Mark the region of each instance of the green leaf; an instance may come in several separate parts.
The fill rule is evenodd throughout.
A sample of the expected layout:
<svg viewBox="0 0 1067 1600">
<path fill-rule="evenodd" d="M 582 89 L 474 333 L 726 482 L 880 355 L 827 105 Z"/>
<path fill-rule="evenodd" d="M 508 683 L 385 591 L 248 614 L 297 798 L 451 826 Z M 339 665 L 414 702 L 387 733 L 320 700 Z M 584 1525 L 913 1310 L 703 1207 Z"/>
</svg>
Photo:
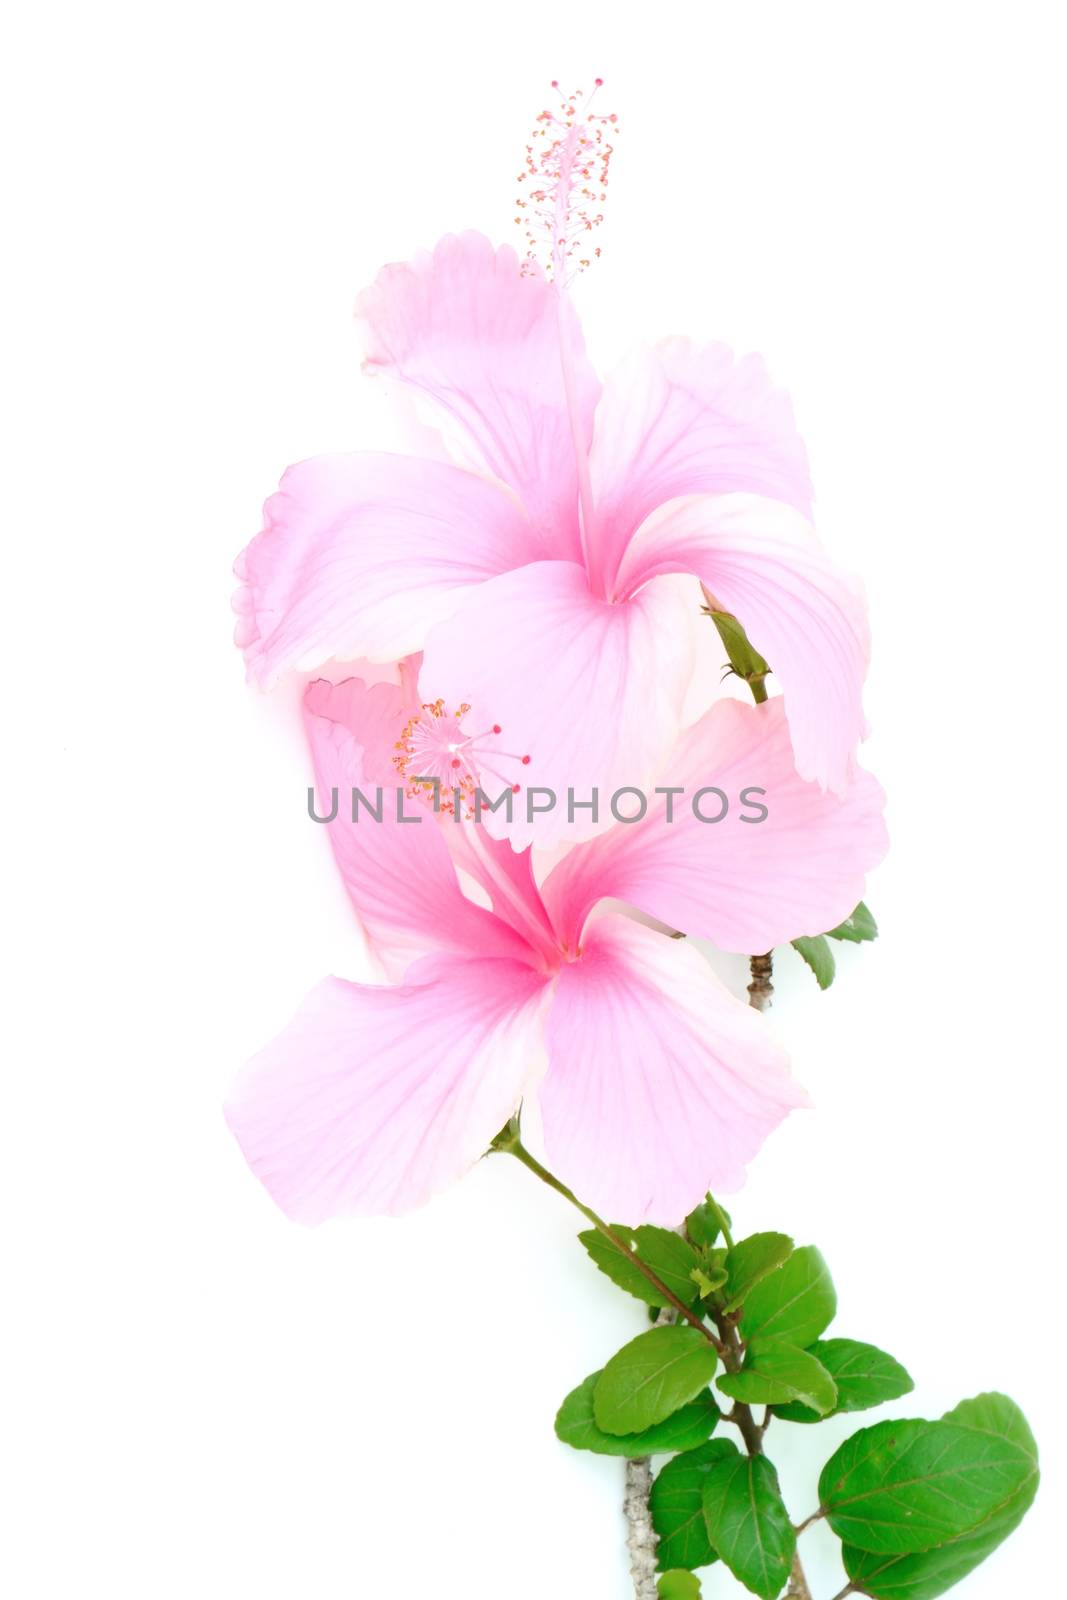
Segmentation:
<svg viewBox="0 0 1067 1600">
<path fill-rule="evenodd" d="M 794 1250 L 793 1239 L 780 1233 L 766 1232 L 755 1234 L 737 1243 L 727 1254 L 725 1263 L 727 1271 L 727 1293 L 724 1305 L 726 1311 L 734 1310 L 742 1304 L 750 1290 L 784 1262 Z"/>
<path fill-rule="evenodd" d="M 825 990 L 830 987 L 834 979 L 836 969 L 834 955 L 823 934 L 814 937 L 800 936 L 791 941 L 793 947 L 801 956 L 816 977 L 820 989 Z"/>
<path fill-rule="evenodd" d="M 692 1275 L 701 1299 L 710 1297 L 725 1280 L 725 1276 L 722 1277 L 721 1282 L 717 1283 L 707 1276 L 702 1267 L 697 1267 Z"/>
<path fill-rule="evenodd" d="M 1019 1525 L 1036 1495 L 1039 1479 L 1037 1447 L 1020 1409 L 1005 1396 L 990 1393 L 962 1403 L 943 1420 L 957 1422 L 1011 1441 L 1024 1453 L 1030 1468 L 1026 1476 L 978 1528 L 925 1552 L 891 1556 L 875 1554 L 846 1545 L 842 1553 L 848 1575 L 857 1588 L 878 1600 L 935 1600 L 987 1558 Z"/>
<path fill-rule="evenodd" d="M 728 1275 L 726 1265 L 727 1250 L 720 1248 L 703 1248 L 700 1252 L 700 1264 L 693 1272 L 692 1276 L 702 1298 L 706 1298 L 716 1293 L 726 1284 Z"/>
<path fill-rule="evenodd" d="M 785 1344 L 761 1343 L 749 1356 L 742 1371 L 721 1376 L 716 1385 L 724 1394 L 743 1403 L 769 1405 L 798 1402 L 822 1416 L 828 1415 L 834 1408 L 837 1398 L 837 1389 L 833 1378 L 813 1353 Z"/>
<path fill-rule="evenodd" d="M 597 1425 L 594 1414 L 593 1394 L 600 1375 L 598 1371 L 588 1377 L 565 1398 L 556 1417 L 555 1431 L 560 1440 L 574 1448 L 604 1455 L 634 1458 L 657 1453 L 689 1450 L 705 1441 L 714 1430 L 721 1414 L 710 1392 L 705 1391 L 662 1421 L 640 1432 L 620 1436 L 603 1432 Z"/>
<path fill-rule="evenodd" d="M 742 1336 L 747 1343 L 757 1340 L 781 1341 L 805 1349 L 829 1326 L 836 1311 L 836 1294 L 826 1265 L 819 1251 L 814 1246 L 805 1246 L 794 1251 L 787 1261 L 756 1286 L 747 1297 L 740 1326 Z"/>
<path fill-rule="evenodd" d="M 850 916 L 836 928 L 827 931 L 827 937 L 849 942 L 862 942 L 874 940 L 879 935 L 875 919 L 864 903 L 860 902 Z"/>
<path fill-rule="evenodd" d="M 719 1557 L 748 1589 L 765 1600 L 776 1600 L 788 1578 L 796 1544 L 795 1532 L 780 1495 L 776 1470 L 765 1456 L 745 1457 L 732 1446 L 732 1455 L 713 1464 L 705 1479 L 703 1489 L 703 1508 L 709 1538 Z"/>
<path fill-rule="evenodd" d="M 710 1199 L 705 1199 L 685 1220 L 686 1233 L 694 1245 L 705 1247 L 713 1246 L 718 1238 L 721 1231 L 720 1213 L 725 1217 L 729 1227 L 730 1217 Z"/>
<path fill-rule="evenodd" d="M 701 1567 L 713 1563 L 717 1558 L 709 1540 L 703 1512 L 703 1484 L 708 1473 L 716 1462 L 736 1454 L 736 1447 L 728 1440 L 712 1440 L 701 1447 L 677 1456 L 662 1468 L 652 1486 L 649 1502 L 653 1525 L 659 1538 L 657 1559 L 660 1569 Z"/>
<path fill-rule="evenodd" d="M 692 1326 L 657 1327 L 640 1334 L 609 1359 L 594 1388 L 594 1415 L 597 1426 L 607 1433 L 619 1435 L 642 1431 L 665 1419 L 700 1393 L 713 1376 L 718 1360 L 713 1344 Z"/>
<path fill-rule="evenodd" d="M 969 1427 L 1010 1441 L 1037 1463 L 1037 1447 L 1022 1410 L 1008 1397 L 993 1390 L 963 1401 L 943 1415 L 942 1421 Z"/>
<path fill-rule="evenodd" d="M 837 1385 L 837 1403 L 830 1415 L 864 1410 L 900 1397 L 914 1389 L 912 1379 L 903 1367 L 890 1356 L 872 1345 L 846 1339 L 837 1338 L 814 1342 L 807 1352 L 816 1358 L 829 1373 Z M 775 1414 L 784 1420 L 806 1423 L 822 1420 L 819 1413 L 802 1404 L 792 1403 L 775 1407 Z"/>
<path fill-rule="evenodd" d="M 628 1246 L 634 1256 L 639 1257 L 684 1304 L 691 1305 L 699 1295 L 691 1275 L 700 1258 L 688 1242 L 670 1230 L 649 1225 L 632 1229 L 612 1224 L 612 1232 Z M 593 1261 L 616 1285 L 649 1304 L 662 1307 L 671 1303 L 612 1242 L 596 1229 L 580 1233 L 578 1237 Z"/>
<path fill-rule="evenodd" d="M 683 1569 L 674 1569 L 662 1574 L 657 1581 L 657 1587 L 660 1600 L 701 1600 L 702 1591 L 699 1579 L 691 1572 Z"/>
<path fill-rule="evenodd" d="M 820 1501 L 836 1534 L 847 1544 L 884 1556 L 922 1551 L 979 1531 L 1030 1482 L 1037 1467 L 1033 1451 L 1020 1436 L 944 1419 L 936 1423 L 919 1420 L 884 1422 L 859 1431 L 844 1443 L 824 1467 L 819 1486 Z"/>
</svg>

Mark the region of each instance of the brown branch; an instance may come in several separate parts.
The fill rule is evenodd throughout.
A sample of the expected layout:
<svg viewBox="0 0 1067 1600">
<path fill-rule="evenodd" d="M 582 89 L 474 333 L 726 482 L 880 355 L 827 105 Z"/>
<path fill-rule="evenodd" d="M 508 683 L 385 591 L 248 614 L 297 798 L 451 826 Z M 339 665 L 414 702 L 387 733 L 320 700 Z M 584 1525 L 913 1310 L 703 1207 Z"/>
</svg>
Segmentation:
<svg viewBox="0 0 1067 1600">
<path fill-rule="evenodd" d="M 625 1472 L 624 1513 L 627 1529 L 627 1546 L 630 1556 L 630 1569 L 634 1587 L 635 1600 L 658 1600 L 657 1569 L 658 1536 L 653 1525 L 650 1508 L 650 1496 L 652 1485 L 651 1462 L 649 1456 L 627 1460 Z M 676 1314 L 669 1308 L 660 1308 L 654 1326 L 675 1324 Z"/>
<path fill-rule="evenodd" d="M 762 1455 L 763 1451 L 763 1436 L 770 1422 L 771 1412 L 768 1406 L 762 1426 L 758 1425 L 749 1405 L 736 1402 L 726 1419 L 738 1427 L 750 1456 Z M 752 981 L 748 988 L 750 1006 L 762 1012 L 770 1005 L 772 994 L 773 952 L 750 957 Z M 723 1360 L 728 1372 L 740 1371 L 743 1363 L 743 1349 L 735 1324 L 727 1314 L 715 1319 L 724 1349 Z M 783 1600 L 813 1600 L 799 1554 L 795 1551 L 788 1585 Z M 815 1519 L 809 1518 L 802 1528 Z M 843 1593 L 851 1594 L 851 1587 Z M 844 1600 L 841 1595 L 834 1600 Z"/>
<path fill-rule="evenodd" d="M 793 1561 L 789 1583 L 783 1600 L 813 1600 L 800 1559 L 799 1554 L 795 1554 Z"/>
<path fill-rule="evenodd" d="M 659 1600 L 656 1571 L 658 1538 L 652 1522 L 649 1500 L 652 1482 L 650 1457 L 627 1460 L 625 1477 L 624 1513 L 627 1529 L 627 1546 L 630 1556 L 630 1567 L 635 1600 Z"/>
<path fill-rule="evenodd" d="M 724 1418 L 738 1427 L 750 1457 L 763 1454 L 762 1431 L 756 1420 L 751 1407 L 744 1403 L 735 1401 L 732 1409 Z M 743 1363 L 743 1349 L 734 1322 L 725 1312 L 715 1318 L 723 1348 L 723 1363 L 728 1373 L 735 1373 L 741 1370 Z"/>
<path fill-rule="evenodd" d="M 748 987 L 749 1005 L 761 1012 L 765 1011 L 770 1007 L 774 991 L 772 982 L 773 964 L 773 951 L 758 955 L 753 955 L 750 959 L 750 971 L 752 980 Z"/>
<path fill-rule="evenodd" d="M 528 1152 L 520 1139 L 517 1128 L 510 1124 L 492 1141 L 491 1150 L 510 1154 L 542 1181 L 566 1199 L 624 1256 L 631 1265 L 641 1273 L 663 1299 L 722 1354 L 719 1340 L 701 1317 L 683 1302 L 605 1222 Z"/>
</svg>

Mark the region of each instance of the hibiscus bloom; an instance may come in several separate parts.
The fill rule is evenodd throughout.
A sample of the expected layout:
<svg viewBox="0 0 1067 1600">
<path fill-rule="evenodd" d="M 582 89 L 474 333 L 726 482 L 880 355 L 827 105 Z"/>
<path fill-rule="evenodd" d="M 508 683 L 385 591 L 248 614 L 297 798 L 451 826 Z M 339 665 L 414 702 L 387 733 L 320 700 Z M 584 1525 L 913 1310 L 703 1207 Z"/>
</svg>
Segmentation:
<svg viewBox="0 0 1067 1600">
<path fill-rule="evenodd" d="M 727 992 L 696 948 L 598 904 L 609 897 L 735 951 L 765 950 L 800 933 L 816 933 L 850 914 L 885 843 L 879 786 L 861 771 L 840 798 L 796 774 L 781 697 L 757 706 L 724 699 L 682 737 L 661 777 L 662 792 L 643 818 L 574 846 L 538 887 L 529 851 L 517 852 L 459 814 L 431 810 L 423 778 L 453 771 L 457 718 L 438 704 L 420 708 L 408 673 L 399 685 L 315 681 L 304 703 L 323 817 L 337 809 L 329 834 L 351 900 L 392 983 L 365 985 L 331 977 L 312 992 L 288 1028 L 245 1068 L 227 1111 L 252 1168 L 287 1214 L 309 1223 L 340 1214 L 404 1211 L 419 1205 L 474 1164 L 525 1097 L 538 1096 L 548 1159 L 562 1179 L 607 1214 L 674 1224 L 710 1186 L 727 1191 L 740 1185 L 746 1164 L 786 1112 L 806 1102 L 764 1020 Z M 749 784 L 765 790 L 766 819 L 754 825 L 735 807 L 718 823 L 701 822 L 688 797 L 711 780 L 728 795 Z M 398 781 L 406 792 L 418 825 L 400 821 L 390 798 Z M 476 778 L 479 738 L 472 738 L 466 756 Z"/>
<path fill-rule="evenodd" d="M 772 386 L 757 357 L 736 361 L 727 348 L 672 338 L 634 357 L 601 388 L 586 354 L 578 320 L 562 285 L 476 233 L 445 237 L 432 254 L 385 268 L 357 305 L 368 339 L 367 371 L 394 375 L 443 420 L 462 465 L 384 453 L 336 454 L 293 465 L 265 509 L 265 526 L 239 559 L 238 632 L 251 679 L 266 687 L 287 669 L 318 670 L 329 658 L 391 660 L 422 650 L 421 699 L 469 703 L 481 725 L 502 724 L 530 760 L 530 782 L 557 790 L 643 786 L 673 745 L 692 668 L 690 624 L 700 602 L 699 578 L 720 608 L 736 615 L 780 682 L 799 775 L 841 794 L 848 784 L 864 725 L 860 694 L 869 651 L 865 609 L 857 583 L 833 566 L 810 527 L 811 491 L 805 453 L 786 397 Z M 559 810 L 512 829 L 514 845 L 581 836 Z"/>
</svg>

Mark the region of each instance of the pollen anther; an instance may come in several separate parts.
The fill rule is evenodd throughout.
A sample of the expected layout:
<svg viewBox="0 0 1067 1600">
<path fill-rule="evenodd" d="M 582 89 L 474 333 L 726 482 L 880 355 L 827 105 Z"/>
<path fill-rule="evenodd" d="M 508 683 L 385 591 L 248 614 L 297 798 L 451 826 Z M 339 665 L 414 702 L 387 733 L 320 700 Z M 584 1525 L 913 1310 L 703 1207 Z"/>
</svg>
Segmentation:
<svg viewBox="0 0 1067 1600">
<path fill-rule="evenodd" d="M 450 712 L 442 699 L 423 703 L 417 712 L 408 718 L 394 747 L 393 764 L 406 786 L 407 798 L 425 800 L 438 810 L 454 815 L 458 806 L 469 819 L 474 813 L 474 799 L 479 789 L 490 796 L 498 792 L 494 783 L 503 785 L 509 782 L 498 764 L 512 762 L 529 765 L 532 758 L 499 749 L 494 741 L 503 729 L 496 723 L 479 733 L 468 734 L 462 726 L 462 718 L 472 709 L 466 701 Z M 511 784 L 512 792 L 519 792 L 521 785 Z"/>
<path fill-rule="evenodd" d="M 604 214 L 592 211 L 592 205 L 604 201 L 613 146 L 604 134 L 618 123 L 616 116 L 591 112 L 589 108 L 603 80 L 598 77 L 588 98 L 580 88 L 565 96 L 554 79 L 551 87 L 561 96 L 557 111 L 541 110 L 526 153 L 526 169 L 518 181 L 532 180 L 528 201 L 518 198 L 519 209 L 528 213 L 515 219 L 524 228 L 527 250 L 523 270 L 529 276 L 541 262 L 549 275 L 565 285 L 601 253 L 598 248 L 591 256 L 577 254 L 577 239 L 601 225 Z"/>
</svg>

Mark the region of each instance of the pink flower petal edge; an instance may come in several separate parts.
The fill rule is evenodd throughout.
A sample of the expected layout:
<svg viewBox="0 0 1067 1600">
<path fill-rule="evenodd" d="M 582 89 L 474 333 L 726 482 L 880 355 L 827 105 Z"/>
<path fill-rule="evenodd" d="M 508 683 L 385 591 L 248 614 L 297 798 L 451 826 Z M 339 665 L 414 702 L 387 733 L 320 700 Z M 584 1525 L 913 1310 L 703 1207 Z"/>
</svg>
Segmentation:
<svg viewBox="0 0 1067 1600">
<path fill-rule="evenodd" d="M 482 234 L 467 232 L 443 238 L 433 252 L 383 268 L 374 285 L 358 297 L 357 314 L 367 334 L 367 371 L 392 373 L 433 407 L 461 461 L 493 475 L 515 490 L 544 542 L 539 558 L 578 559 L 576 427 L 583 450 L 588 448 L 599 385 L 585 354 L 581 330 L 572 310 L 538 269 L 521 270 L 517 255 L 507 246 L 496 249 Z M 576 418 L 569 413 L 561 365 L 560 342 L 565 340 L 575 379 Z"/>
<path fill-rule="evenodd" d="M 739 617 L 753 646 L 766 658 L 784 693 L 797 769 L 801 776 L 843 793 L 854 769 L 854 751 L 867 730 L 862 708 L 862 687 L 871 651 L 865 599 L 859 582 L 835 566 L 820 546 L 809 524 L 787 504 L 757 496 L 734 494 L 682 498 L 662 506 L 641 528 L 623 559 L 619 580 L 624 589 L 637 588 L 665 572 L 693 572 L 700 578 L 720 608 Z"/>
<path fill-rule="evenodd" d="M 226 1115 L 253 1171 L 287 1215 L 306 1224 L 353 1214 L 401 1213 L 421 1205 L 472 1166 L 517 1106 L 539 1049 L 538 1019 L 545 992 L 544 981 L 527 966 L 505 960 L 474 961 L 437 954 L 417 963 L 402 986 L 363 986 L 332 977 L 313 990 L 290 1025 L 249 1064 L 235 1086 Z"/>
<path fill-rule="evenodd" d="M 788 1073 L 787 1058 L 758 1015 L 727 992 L 695 948 L 680 945 L 622 916 L 610 915 L 593 921 L 586 931 L 581 960 L 563 968 L 547 1024 L 549 1071 L 539 1091 L 546 1149 L 552 1169 L 603 1215 L 675 1225 L 710 1187 L 727 1192 L 741 1186 L 746 1165 L 785 1115 L 808 1099 Z"/>
<path fill-rule="evenodd" d="M 545 882 L 543 896 L 564 941 L 574 941 L 596 901 L 608 896 L 631 903 L 670 926 L 712 940 L 719 948 L 744 953 L 763 952 L 802 934 L 818 934 L 844 920 L 863 896 L 867 873 L 881 860 L 887 847 L 883 790 L 869 774 L 860 770 L 842 797 L 801 780 L 794 765 L 784 704 L 779 696 L 758 706 L 730 699 L 718 702 L 680 738 L 657 788 L 680 791 L 673 800 L 660 793 L 642 821 L 616 829 L 565 856 Z"/>
<path fill-rule="evenodd" d="M 446 463 L 381 453 L 359 453 L 313 458 L 290 468 L 264 509 L 264 527 L 239 558 L 235 570 L 243 585 L 233 600 L 239 619 L 234 639 L 244 651 L 249 678 L 266 688 L 288 669 L 315 669 L 332 657 L 390 661 L 417 649 L 434 623 L 451 613 L 463 591 L 534 557 L 540 548 L 519 505 L 498 487 Z"/>
<path fill-rule="evenodd" d="M 812 493 L 806 453 L 786 393 L 773 385 L 759 356 L 737 358 L 727 345 L 674 337 L 634 353 L 609 376 L 598 408 L 590 465 L 598 516 L 600 559 L 610 582 L 639 526 L 660 506 L 682 495 L 746 492 L 777 500 L 810 517 Z"/>
</svg>

